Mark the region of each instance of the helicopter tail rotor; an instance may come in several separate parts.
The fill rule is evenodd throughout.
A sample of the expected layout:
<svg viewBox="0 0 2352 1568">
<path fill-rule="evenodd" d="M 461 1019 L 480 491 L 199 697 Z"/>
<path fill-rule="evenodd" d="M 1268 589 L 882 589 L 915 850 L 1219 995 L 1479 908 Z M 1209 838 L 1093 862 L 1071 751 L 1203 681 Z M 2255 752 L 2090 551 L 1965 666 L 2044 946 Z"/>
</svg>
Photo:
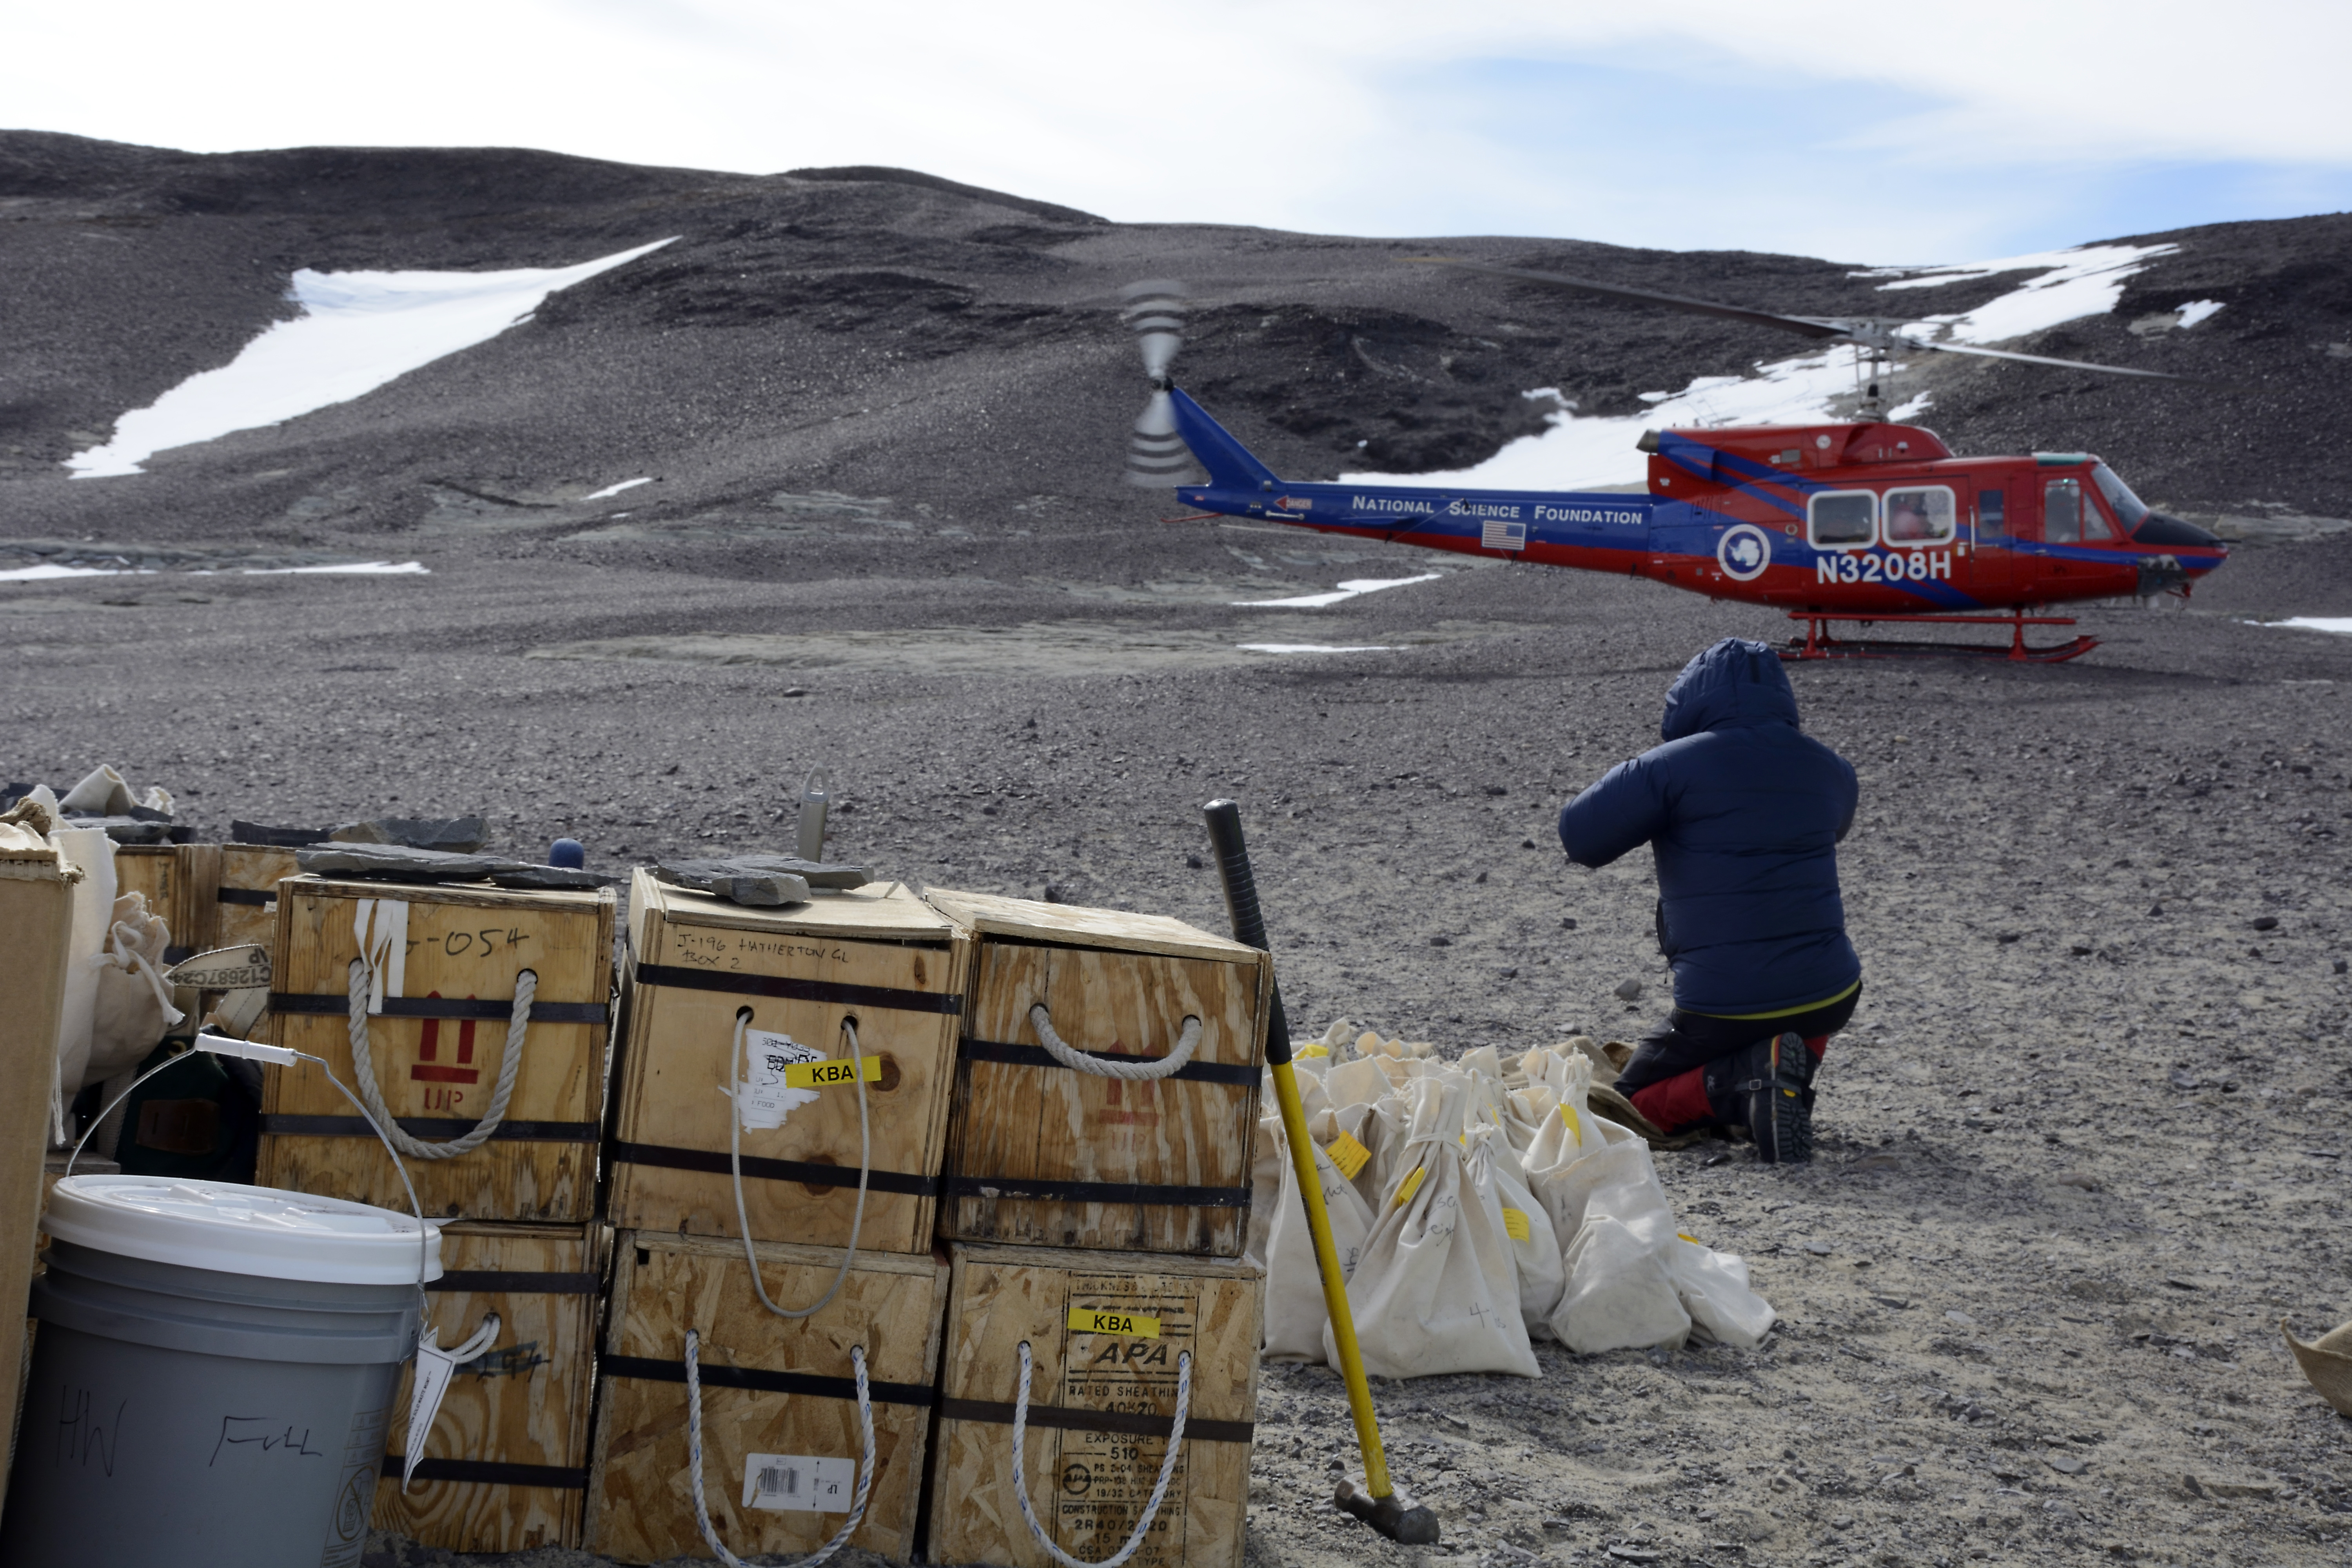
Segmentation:
<svg viewBox="0 0 2352 1568">
<path fill-rule="evenodd" d="M 1121 290 L 1122 315 L 1136 335 L 1145 371 L 1154 389 L 1131 434 L 1127 468 L 1127 481 L 1140 488 L 1162 489 L 1181 483 L 1194 468 L 1192 455 L 1177 431 L 1168 372 L 1181 343 L 1186 289 L 1172 279 L 1133 283 Z"/>
</svg>

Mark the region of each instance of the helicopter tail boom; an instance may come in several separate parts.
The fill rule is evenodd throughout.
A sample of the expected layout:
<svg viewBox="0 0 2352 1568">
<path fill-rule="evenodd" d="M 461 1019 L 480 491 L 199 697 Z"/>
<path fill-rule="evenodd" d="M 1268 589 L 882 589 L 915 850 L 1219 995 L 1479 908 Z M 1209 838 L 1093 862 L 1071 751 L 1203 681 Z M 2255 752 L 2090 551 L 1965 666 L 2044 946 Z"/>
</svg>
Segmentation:
<svg viewBox="0 0 2352 1568">
<path fill-rule="evenodd" d="M 1169 395 L 1178 434 L 1208 474 L 1212 488 L 1232 490 L 1257 490 L 1280 485 L 1277 476 L 1181 389 L 1171 387 Z"/>
</svg>

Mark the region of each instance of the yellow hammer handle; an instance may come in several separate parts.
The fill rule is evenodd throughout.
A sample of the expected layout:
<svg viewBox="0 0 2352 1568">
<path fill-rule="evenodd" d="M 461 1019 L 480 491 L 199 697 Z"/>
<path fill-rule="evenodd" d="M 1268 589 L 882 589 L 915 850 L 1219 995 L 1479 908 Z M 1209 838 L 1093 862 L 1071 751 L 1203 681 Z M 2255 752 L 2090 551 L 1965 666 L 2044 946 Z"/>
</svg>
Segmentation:
<svg viewBox="0 0 2352 1568">
<path fill-rule="evenodd" d="M 1373 1500 L 1388 1498 L 1392 1489 L 1354 1328 L 1351 1310 L 1334 1244 L 1317 1166 L 1292 1064 L 1286 1060 L 1269 1066 L 1319 1269 L 1323 1293 L 1365 1467 L 1366 1488 Z"/>
</svg>

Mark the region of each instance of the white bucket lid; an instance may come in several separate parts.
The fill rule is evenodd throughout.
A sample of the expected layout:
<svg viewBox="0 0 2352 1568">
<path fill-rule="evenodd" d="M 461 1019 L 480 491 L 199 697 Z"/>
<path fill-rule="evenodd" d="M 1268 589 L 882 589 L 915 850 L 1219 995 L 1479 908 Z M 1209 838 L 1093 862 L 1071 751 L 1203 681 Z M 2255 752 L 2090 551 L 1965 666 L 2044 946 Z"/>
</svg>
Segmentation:
<svg viewBox="0 0 2352 1568">
<path fill-rule="evenodd" d="M 216 1181 L 96 1174 L 64 1177 L 51 1194 L 41 1227 L 54 1239 L 118 1255 L 217 1272 L 322 1283 L 397 1285 L 418 1281 L 420 1251 L 415 1216 L 352 1202 Z M 441 1276 L 439 1227 L 425 1226 L 426 1279 Z"/>
</svg>

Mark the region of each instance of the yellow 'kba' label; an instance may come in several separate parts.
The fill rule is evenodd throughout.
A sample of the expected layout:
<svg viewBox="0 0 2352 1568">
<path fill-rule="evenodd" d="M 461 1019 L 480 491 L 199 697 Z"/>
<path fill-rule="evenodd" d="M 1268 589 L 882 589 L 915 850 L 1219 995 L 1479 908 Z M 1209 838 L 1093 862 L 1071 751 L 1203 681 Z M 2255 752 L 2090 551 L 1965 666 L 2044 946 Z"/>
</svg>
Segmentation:
<svg viewBox="0 0 2352 1568">
<path fill-rule="evenodd" d="M 1158 1317 L 1074 1307 L 1067 1310 L 1067 1327 L 1076 1332 L 1100 1333 L 1156 1339 L 1161 1336 L 1160 1321 Z"/>
<path fill-rule="evenodd" d="M 1426 1173 L 1426 1166 L 1417 1166 L 1402 1183 L 1391 1204 L 1391 1207 L 1401 1207 L 1410 1201 L 1422 1184 Z"/>
<path fill-rule="evenodd" d="M 1528 1217 L 1525 1212 L 1510 1207 L 1504 1207 L 1501 1211 L 1506 1231 L 1510 1239 L 1525 1241 L 1531 1239 L 1531 1230 Z"/>
<path fill-rule="evenodd" d="M 1326 1154 L 1345 1177 L 1352 1181 L 1361 1170 L 1371 1155 L 1369 1148 L 1343 1130 L 1325 1149 Z"/>
<path fill-rule="evenodd" d="M 845 1058 L 796 1062 L 785 1066 L 784 1079 L 787 1087 L 803 1089 L 814 1089 L 855 1084 L 858 1079 L 856 1063 Z M 864 1081 L 870 1083 L 880 1081 L 882 1065 L 879 1056 L 868 1055 L 862 1058 Z"/>
</svg>

